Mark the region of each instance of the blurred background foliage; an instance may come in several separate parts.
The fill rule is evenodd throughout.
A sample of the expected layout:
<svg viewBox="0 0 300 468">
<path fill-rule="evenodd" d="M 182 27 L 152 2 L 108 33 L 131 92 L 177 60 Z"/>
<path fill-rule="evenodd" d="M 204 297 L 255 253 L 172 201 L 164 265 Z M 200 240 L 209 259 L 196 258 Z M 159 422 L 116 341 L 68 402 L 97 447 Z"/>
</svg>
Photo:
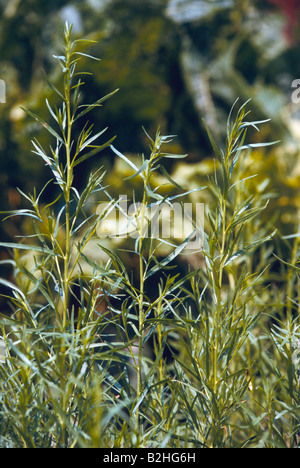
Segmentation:
<svg viewBox="0 0 300 468">
<path fill-rule="evenodd" d="M 143 127 L 153 136 L 159 125 L 163 134 L 177 135 L 170 147 L 170 151 L 189 154 L 184 161 L 169 160 L 167 169 L 178 183 L 189 189 L 206 184 L 206 176 L 215 171 L 212 151 L 202 122 L 204 118 L 218 143 L 224 141 L 227 116 L 234 101 L 239 98 L 241 104 L 250 98 L 251 120 L 273 119 L 247 137 L 252 142 L 282 140 L 276 146 L 253 152 L 245 171 L 245 176 L 258 174 L 250 183 L 254 194 L 272 198 L 265 212 L 265 222 L 276 226 L 282 234 L 293 234 L 298 228 L 300 167 L 299 158 L 300 123 L 300 105 L 292 102 L 292 81 L 300 77 L 299 0 L 215 0 L 54 0 L 43 2 L 39 0 L 0 0 L 0 78 L 6 82 L 6 103 L 0 104 L 0 176 L 1 210 L 22 208 L 23 201 L 16 187 L 25 192 L 42 189 L 49 176 L 48 170 L 32 152 L 31 140 L 36 136 L 45 148 L 53 141 L 40 124 L 29 118 L 20 107 L 25 106 L 46 119 L 48 114 L 45 98 L 54 105 L 58 98 L 48 85 L 44 75 L 54 84 L 59 82 L 60 71 L 53 54 L 59 55 L 61 49 L 58 21 L 73 23 L 75 35 L 98 41 L 90 50 L 91 54 L 101 58 L 101 62 L 82 57 L 81 68 L 93 74 L 85 76 L 82 101 L 90 103 L 119 87 L 118 93 L 89 116 L 96 130 L 107 126 L 106 138 L 116 135 L 115 146 L 123 153 L 134 157 L 149 150 Z M 127 194 L 132 197 L 133 180 L 127 182 L 123 179 L 131 173 L 108 148 L 99 156 L 90 159 L 76 175 L 76 188 L 83 187 L 91 170 L 103 165 L 107 171 L 106 179 L 112 195 Z M 9 222 L 1 225 L 0 234 L 4 241 L 22 233 L 26 227 L 19 218 L 12 218 Z M 166 182 L 165 191 L 177 190 L 159 175 L 156 183 Z M 55 195 L 55 186 L 46 190 L 44 196 L 51 200 Z M 197 200 L 207 202 L 207 194 L 200 192 Z"/>
</svg>

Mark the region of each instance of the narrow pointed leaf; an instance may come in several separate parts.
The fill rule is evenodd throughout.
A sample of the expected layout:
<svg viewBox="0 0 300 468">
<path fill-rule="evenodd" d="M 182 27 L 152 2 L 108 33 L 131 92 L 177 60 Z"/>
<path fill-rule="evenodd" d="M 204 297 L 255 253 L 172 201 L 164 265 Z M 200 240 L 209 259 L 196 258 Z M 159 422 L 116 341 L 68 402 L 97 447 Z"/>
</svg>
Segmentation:
<svg viewBox="0 0 300 468">
<path fill-rule="evenodd" d="M 10 249 L 14 249 L 27 250 L 31 251 L 40 252 L 49 255 L 55 255 L 61 257 L 57 252 L 55 253 L 49 249 L 46 248 L 33 245 L 22 244 L 5 242 L 0 242 L 0 247 L 4 247 Z"/>
<path fill-rule="evenodd" d="M 64 144 L 64 141 L 56 131 L 43 119 L 41 117 L 25 108 L 21 107 L 26 113 L 37 121 L 53 135 L 58 140 L 63 144 Z"/>
<path fill-rule="evenodd" d="M 18 216 L 28 216 L 39 221 L 43 221 L 36 215 L 36 213 L 30 210 L 26 209 L 22 209 L 20 210 L 16 210 L 5 212 L 0 212 L 1 214 L 5 214 L 7 213 L 8 215 L 5 219 L 4 217 L 4 221 L 9 218 L 11 217 Z"/>
<path fill-rule="evenodd" d="M 160 168 L 163 174 L 172 185 L 180 189 L 182 189 L 184 188 L 180 186 L 177 182 L 172 179 L 164 167 L 165 166 L 159 165 Z"/>
<path fill-rule="evenodd" d="M 112 145 L 110 145 L 111 148 L 114 153 L 126 162 L 137 172 L 139 171 L 138 167 L 124 155 L 120 152 Z"/>
<path fill-rule="evenodd" d="M 38 289 L 45 298 L 50 306 L 54 309 L 55 309 L 55 307 L 50 296 L 43 285 L 42 284 L 42 278 L 38 279 L 22 265 L 20 263 L 18 266 L 22 272 L 30 281 L 36 287 L 33 289 Z"/>
<path fill-rule="evenodd" d="M 100 136 L 106 131 L 108 127 L 107 127 L 98 133 L 94 135 L 85 141 L 84 142 L 80 147 L 79 152 L 83 150 L 84 148 L 88 146 Z"/>
<path fill-rule="evenodd" d="M 222 165 L 223 159 L 223 158 L 222 154 L 215 141 L 204 119 L 202 119 L 206 129 L 208 136 L 214 152 L 217 157 L 217 158 Z"/>
<path fill-rule="evenodd" d="M 162 153 L 161 156 L 165 157 L 163 158 L 174 159 L 183 159 L 187 157 L 187 154 L 178 154 L 166 153 Z"/>
<path fill-rule="evenodd" d="M 100 152 L 104 149 L 111 145 L 111 143 L 115 140 L 116 136 L 114 136 L 114 137 L 102 145 L 100 146 L 98 146 L 91 151 L 82 156 L 73 163 L 73 165 L 74 167 L 81 163 L 82 162 L 88 159 L 94 155 Z"/>
<path fill-rule="evenodd" d="M 79 106 L 78 110 L 81 107 L 86 107 L 85 109 L 75 116 L 74 120 L 72 121 L 74 122 L 78 119 L 86 114 L 95 108 L 101 106 L 101 104 L 115 94 L 119 89 L 116 89 L 116 90 L 110 93 L 99 99 L 93 103 L 89 105 L 85 106 Z"/>
<path fill-rule="evenodd" d="M 79 51 L 73 53 L 79 55 L 89 58 L 90 58 L 97 61 L 101 61 L 101 59 L 90 55 L 82 52 L 77 52 Z"/>
<path fill-rule="evenodd" d="M 257 131 L 259 131 L 259 127 L 258 129 L 257 125 L 269 122 L 272 119 L 268 119 L 264 120 L 251 122 L 244 122 L 240 127 L 239 125 L 239 129 L 245 128 L 250 126 L 254 127 Z"/>
<path fill-rule="evenodd" d="M 64 99 L 64 97 L 62 93 L 55 87 L 48 78 L 47 75 L 43 69 L 43 71 L 44 75 L 47 82 L 47 83 L 51 89 L 63 99 Z"/>
<path fill-rule="evenodd" d="M 149 163 L 149 160 L 145 160 L 144 162 L 138 170 L 134 174 L 130 176 L 125 178 L 124 180 L 129 180 L 134 178 L 138 176 L 139 175 L 141 175 L 142 179 L 145 179 L 144 175 L 142 173 L 147 167 Z"/>
<path fill-rule="evenodd" d="M 226 266 L 233 261 L 238 258 L 245 253 L 244 250 L 239 250 L 229 257 L 224 265 L 225 266 Z"/>
<path fill-rule="evenodd" d="M 278 140 L 276 141 L 265 143 L 259 143 L 247 144 L 242 146 L 235 149 L 235 151 L 241 151 L 239 150 L 249 149 L 265 147 L 274 145 L 281 142 Z"/>
<path fill-rule="evenodd" d="M 194 230 L 180 245 L 175 248 L 173 252 L 166 257 L 162 262 L 158 263 L 147 272 L 145 278 L 146 279 L 148 278 L 158 271 L 163 267 L 167 266 L 171 261 L 179 255 L 186 246 L 195 233 L 196 231 Z"/>
<path fill-rule="evenodd" d="M 14 284 L 9 281 L 2 278 L 0 278 L 0 284 L 1 284 L 9 288 L 9 289 L 17 291 L 17 292 L 21 297 L 25 299 L 24 293 Z"/>
</svg>

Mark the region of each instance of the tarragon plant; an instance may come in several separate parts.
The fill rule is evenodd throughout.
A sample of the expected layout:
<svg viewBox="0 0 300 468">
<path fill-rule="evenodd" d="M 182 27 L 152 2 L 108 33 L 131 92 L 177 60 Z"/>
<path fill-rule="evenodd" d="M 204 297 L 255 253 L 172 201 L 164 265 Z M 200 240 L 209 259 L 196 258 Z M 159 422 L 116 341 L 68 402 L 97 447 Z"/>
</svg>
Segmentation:
<svg viewBox="0 0 300 468">
<path fill-rule="evenodd" d="M 44 448 L 163 447 L 174 448 L 268 446 L 297 443 L 298 387 L 295 352 L 298 345 L 297 325 L 290 316 L 287 328 L 282 322 L 268 335 L 261 323 L 270 306 L 266 272 L 271 254 L 266 247 L 276 234 L 258 221 L 267 203 L 257 188 L 256 194 L 250 194 L 242 167 L 249 150 L 266 146 L 262 143 L 245 144 L 247 129 L 257 130 L 261 122 L 247 121 L 246 102 L 235 114 L 234 106 L 227 121 L 227 139 L 224 149 L 216 144 L 211 131 L 206 128 L 216 157 L 214 177 L 207 178 L 207 187 L 198 187 L 192 195 L 210 193 L 211 205 L 205 204 L 205 219 L 192 219 L 192 228 L 180 242 L 163 238 L 153 226 L 153 214 L 164 208 L 174 209 L 174 200 L 184 201 L 192 192 L 175 182 L 164 168 L 164 159 L 185 157 L 169 153 L 167 145 L 173 136 L 162 136 L 159 129 L 154 137 L 147 135 L 151 151 L 136 163 L 118 149 L 115 140 L 103 141 L 105 129 L 93 133 L 93 126 L 86 120 L 90 112 L 99 108 L 115 91 L 91 104 L 82 104 L 81 97 L 84 73 L 78 71 L 78 63 L 82 56 L 93 58 L 81 50 L 84 40 L 72 40 L 72 28 L 66 24 L 63 32 L 64 52 L 56 57 L 62 71 L 62 90 L 48 80 L 52 92 L 58 95 L 61 105 L 55 106 L 46 100 L 50 123 L 29 110 L 25 111 L 49 132 L 55 143 L 45 149 L 36 138 L 32 141 L 34 153 L 45 163 L 52 177 L 39 194 L 22 194 L 29 207 L 5 215 L 23 216 L 31 220 L 31 231 L 18 242 L 0 244 L 12 252 L 12 260 L 3 260 L 14 267 L 14 281 L 0 280 L 10 291 L 6 298 L 13 312 L 2 316 L 0 346 L 0 447 Z M 105 171 L 102 167 L 91 173 L 81 192 L 74 187 L 74 169 L 92 157 L 98 157 L 104 149 L 127 163 L 132 172 L 131 177 L 141 182 L 142 200 L 132 199 L 137 208 L 133 214 L 123 213 L 127 226 L 134 226 L 135 236 L 125 253 L 135 260 L 136 277 L 122 258 L 122 251 L 99 236 L 100 228 L 114 210 L 122 211 L 122 204 L 111 196 L 105 184 Z M 200 262 L 183 274 L 173 269 L 194 236 L 199 241 L 195 253 Z M 158 172 L 178 190 L 178 195 L 167 196 L 153 182 L 153 175 Z M 50 183 L 55 184 L 58 193 L 52 201 L 45 201 L 45 190 Z M 168 245 L 169 253 L 162 258 L 158 253 L 160 245 Z M 277 410 L 276 397 L 286 398 L 287 403 Z M 263 342 L 268 343 L 273 362 L 269 363 Z M 285 435 L 283 427 L 290 411 L 289 434 Z M 279 364 L 283 358 L 288 370 L 287 379 Z"/>
</svg>

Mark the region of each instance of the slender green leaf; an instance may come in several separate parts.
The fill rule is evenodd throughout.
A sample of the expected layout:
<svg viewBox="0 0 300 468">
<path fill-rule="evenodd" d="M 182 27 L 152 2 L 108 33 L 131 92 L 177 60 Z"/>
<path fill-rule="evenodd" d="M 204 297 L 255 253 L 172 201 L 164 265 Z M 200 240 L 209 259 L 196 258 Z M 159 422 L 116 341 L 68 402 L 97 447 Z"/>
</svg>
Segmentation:
<svg viewBox="0 0 300 468">
<path fill-rule="evenodd" d="M 240 250 L 236 252 L 229 257 L 224 264 L 224 266 L 226 266 L 241 256 L 245 253 L 244 250 Z"/>
<path fill-rule="evenodd" d="M 78 114 L 77 114 L 73 120 L 73 122 L 74 122 L 85 115 L 89 112 L 93 110 L 95 107 L 99 107 L 104 102 L 116 93 L 120 89 L 116 89 L 116 90 L 99 99 L 92 104 L 88 105 L 82 105 L 77 108 L 85 107 L 85 109 Z"/>
<path fill-rule="evenodd" d="M 145 179 L 144 175 L 141 173 L 147 168 L 149 164 L 149 160 L 145 160 L 139 169 L 132 175 L 125 178 L 124 180 L 129 180 L 134 178 L 138 176 L 139 175 L 141 175 L 142 179 Z"/>
<path fill-rule="evenodd" d="M 244 145 L 240 147 L 236 148 L 236 151 L 240 151 L 246 149 L 261 148 L 269 146 L 272 146 L 276 144 L 280 143 L 280 140 L 276 140 L 276 141 L 265 143 L 257 143 Z"/>
<path fill-rule="evenodd" d="M 43 119 L 36 114 L 32 112 L 25 108 L 21 107 L 26 113 L 37 121 L 53 135 L 58 140 L 63 144 L 65 144 L 64 141 L 58 133 Z"/>
<path fill-rule="evenodd" d="M 186 246 L 187 244 L 191 239 L 194 235 L 196 231 L 194 230 L 181 244 L 174 249 L 172 253 L 168 255 L 165 259 L 158 263 L 147 272 L 145 276 L 145 280 L 151 276 L 162 268 L 166 266 L 179 255 Z"/>
<path fill-rule="evenodd" d="M 109 146 L 111 146 L 111 143 L 115 140 L 116 136 L 115 136 L 101 146 L 97 146 L 92 150 L 74 161 L 73 166 L 74 167 L 98 153 L 100 152 Z"/>
<path fill-rule="evenodd" d="M 48 78 L 48 77 L 44 70 L 43 69 L 43 73 L 47 82 L 47 83 L 52 90 L 57 94 L 64 100 L 64 96 L 63 95 L 55 86 Z"/>
<path fill-rule="evenodd" d="M 202 119 L 206 130 L 211 144 L 214 152 L 217 157 L 217 158 L 222 165 L 224 159 L 222 153 L 218 147 L 207 125 L 204 119 Z"/>
<path fill-rule="evenodd" d="M 24 274 L 31 282 L 35 287 L 34 289 L 38 289 L 45 298 L 52 309 L 56 309 L 55 308 L 54 304 L 49 294 L 46 290 L 44 286 L 42 284 L 42 278 L 38 279 L 30 272 L 23 265 L 19 264 L 18 266 L 20 269 Z"/>
<path fill-rule="evenodd" d="M 81 151 L 88 146 L 90 146 L 93 141 L 95 140 L 104 133 L 107 129 L 107 126 L 106 128 L 96 134 L 92 136 L 86 140 L 80 145 L 79 152 Z"/>
<path fill-rule="evenodd" d="M 73 53 L 79 55 L 89 58 L 90 58 L 97 61 L 101 61 L 102 60 L 98 58 L 82 52 L 77 52 L 79 51 Z"/>
<path fill-rule="evenodd" d="M 43 253 L 47 255 L 56 256 L 61 257 L 61 255 L 56 252 L 53 251 L 44 247 L 39 247 L 41 246 L 14 243 L 4 242 L 0 242 L 0 247 L 4 247 L 9 249 L 26 250 Z"/>
<path fill-rule="evenodd" d="M 138 167 L 124 155 L 120 152 L 112 145 L 110 145 L 110 147 L 114 153 L 126 162 L 137 172 L 139 171 Z"/>
</svg>

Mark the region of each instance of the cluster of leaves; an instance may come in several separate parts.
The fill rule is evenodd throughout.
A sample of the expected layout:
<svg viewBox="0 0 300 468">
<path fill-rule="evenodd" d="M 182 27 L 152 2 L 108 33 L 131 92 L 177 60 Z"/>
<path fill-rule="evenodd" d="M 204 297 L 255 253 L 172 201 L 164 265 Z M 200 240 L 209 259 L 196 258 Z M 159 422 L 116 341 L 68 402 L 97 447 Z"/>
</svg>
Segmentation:
<svg viewBox="0 0 300 468">
<path fill-rule="evenodd" d="M 83 83 L 76 66 L 83 53 L 78 47 L 82 40 L 72 40 L 70 27 L 66 24 L 63 32 L 64 54 L 56 57 L 63 72 L 63 91 L 49 83 L 62 101 L 58 107 L 46 102 L 52 124 L 31 112 L 26 111 L 55 138 L 55 147 L 44 148 L 37 140 L 33 140 L 34 152 L 51 170 L 51 182 L 59 187 L 59 196 L 49 203 L 41 204 L 43 193 L 24 196 L 31 208 L 12 212 L 8 216 L 23 215 L 32 222 L 32 233 L 18 243 L 1 243 L 2 247 L 13 249 L 14 283 L 1 278 L 1 283 L 10 289 L 9 299 L 14 313 L 1 318 L 0 365 L 0 443 L 2 447 L 42 448 L 51 447 L 171 447 L 296 447 L 299 443 L 299 395 L 298 354 L 299 318 L 293 314 L 299 306 L 298 241 L 288 266 L 288 277 L 279 293 L 269 287 L 268 266 L 272 252 L 267 242 L 276 235 L 259 219 L 266 205 L 259 192 L 249 193 L 248 180 L 240 177 L 242 165 L 253 146 L 245 143 L 246 131 L 264 122 L 248 122 L 245 103 L 233 118 L 234 106 L 228 118 L 225 149 L 218 146 L 207 127 L 208 136 L 216 156 L 214 176 L 207 179 L 207 190 L 215 204 L 206 204 L 205 233 L 201 220 L 197 219 L 190 235 L 161 260 L 156 251 L 167 240 L 147 234 L 148 220 L 145 210 L 150 205 L 172 204 L 172 197 L 151 183 L 159 169 L 178 190 L 182 197 L 187 195 L 164 169 L 164 160 L 184 157 L 163 150 L 171 139 L 157 131 L 155 138 L 150 138 L 150 155 L 135 163 L 112 145 L 112 140 L 96 146 L 94 141 L 103 135 L 104 130 L 94 133 L 90 124 L 81 120 L 114 93 L 86 105 L 80 103 L 80 93 Z M 138 275 L 138 285 L 118 252 L 108 247 L 97 236 L 97 227 L 120 202 L 112 197 L 103 182 L 103 168 L 91 174 L 81 193 L 73 186 L 74 169 L 107 146 L 132 169 L 131 180 L 140 179 L 143 187 L 141 208 L 135 219 L 137 236 L 128 254 L 134 259 Z M 202 265 L 181 276 L 172 269 L 194 233 L 200 233 L 202 240 L 197 253 Z M 96 200 L 108 202 L 105 209 L 91 213 L 89 205 Z M 74 139 L 74 123 L 81 123 L 80 135 Z M 93 253 L 87 256 L 86 247 L 94 241 Z M 102 261 L 95 260 L 98 251 L 102 252 Z M 89 274 L 84 271 L 84 262 L 90 267 Z M 156 282 L 155 298 L 151 289 Z M 272 330 L 268 316 L 273 316 Z"/>
</svg>

